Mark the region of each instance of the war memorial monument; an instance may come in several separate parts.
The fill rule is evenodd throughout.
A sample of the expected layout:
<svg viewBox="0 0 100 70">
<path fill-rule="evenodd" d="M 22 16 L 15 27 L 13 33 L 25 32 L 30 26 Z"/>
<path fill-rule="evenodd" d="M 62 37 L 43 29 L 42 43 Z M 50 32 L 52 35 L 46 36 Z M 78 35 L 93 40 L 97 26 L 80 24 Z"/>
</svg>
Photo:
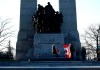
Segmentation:
<svg viewBox="0 0 100 70">
<path fill-rule="evenodd" d="M 61 70 L 74 70 L 72 69 L 79 70 L 100 70 L 100 62 L 96 61 L 82 61 L 81 59 L 82 57 L 80 55 L 81 50 L 81 46 L 78 31 L 77 29 L 76 8 L 75 0 L 59 0 L 59 11 L 55 11 L 53 8 L 52 3 L 48 2 L 46 6 L 44 8 L 43 6 L 39 4 L 37 6 L 37 0 L 21 0 L 20 15 L 20 27 L 18 35 L 18 39 L 16 45 L 16 61 L 1 61 L 0 64 L 0 70 L 23 70 L 21 69 L 28 70 L 56 70 L 54 69 Z M 67 53 L 68 55 L 70 50 L 71 53 L 69 56 L 66 57 Z M 70 57 L 70 55 L 72 55 L 71 56 L 70 60 L 68 57 Z M 66 47 L 67 45 L 67 49 Z M 69 46 L 69 50 L 68 48 Z"/>
<path fill-rule="evenodd" d="M 51 9 L 50 5 L 53 5 L 49 3 L 49 1 L 47 7 L 46 7 L 41 10 L 42 7 L 39 3 L 38 8 L 37 10 L 37 0 L 21 0 L 20 15 L 20 27 L 18 35 L 18 39 L 16 45 L 16 60 L 22 60 L 28 58 L 28 59 L 39 60 L 43 59 L 47 60 L 60 59 L 60 60 L 65 59 L 64 47 L 64 44 L 72 44 L 75 49 L 75 51 L 81 51 L 81 46 L 78 32 L 77 27 L 76 9 L 76 5 L 75 0 L 59 0 L 59 12 L 54 11 L 53 6 L 52 7 Z M 59 50 L 59 54 L 57 55 L 56 56 L 54 51 L 55 49 Z M 74 55 L 76 58 L 77 54 L 76 56 L 74 52 Z"/>
</svg>

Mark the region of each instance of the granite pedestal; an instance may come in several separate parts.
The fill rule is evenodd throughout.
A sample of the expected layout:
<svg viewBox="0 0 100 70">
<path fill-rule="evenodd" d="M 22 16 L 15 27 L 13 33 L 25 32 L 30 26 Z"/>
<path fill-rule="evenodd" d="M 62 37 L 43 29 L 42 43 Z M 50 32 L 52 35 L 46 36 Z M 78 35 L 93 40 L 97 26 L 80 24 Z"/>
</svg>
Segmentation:
<svg viewBox="0 0 100 70">
<path fill-rule="evenodd" d="M 34 37 L 34 44 L 33 48 L 29 49 L 29 50 L 26 56 L 29 58 L 34 59 L 41 59 L 39 60 L 44 59 L 50 59 L 48 60 L 52 59 L 50 60 L 57 59 L 65 58 L 65 54 L 63 46 L 64 42 L 64 35 L 59 33 L 60 34 L 35 34 Z M 55 45 L 55 47 L 59 52 L 57 57 L 54 53 L 53 55 L 53 49 L 52 45 Z"/>
</svg>

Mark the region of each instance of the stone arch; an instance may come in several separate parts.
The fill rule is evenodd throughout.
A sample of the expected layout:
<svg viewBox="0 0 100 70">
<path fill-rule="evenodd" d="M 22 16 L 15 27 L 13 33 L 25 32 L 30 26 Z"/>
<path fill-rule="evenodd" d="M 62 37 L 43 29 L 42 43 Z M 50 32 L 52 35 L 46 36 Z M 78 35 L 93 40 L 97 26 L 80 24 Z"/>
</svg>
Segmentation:
<svg viewBox="0 0 100 70">
<path fill-rule="evenodd" d="M 30 43 L 32 44 L 33 43 L 34 35 L 35 31 L 34 33 L 34 28 L 32 26 L 32 16 L 37 8 L 37 0 L 21 0 L 20 15 L 20 27 L 18 35 L 18 37 L 16 45 L 16 60 L 18 60 L 24 58 L 29 48 L 33 47 L 29 45 L 31 44 Z M 66 35 L 67 37 L 69 33 L 72 32 L 72 36 L 76 37 L 77 40 L 75 42 L 76 47 L 80 49 L 81 45 L 80 44 L 79 36 L 77 28 L 76 12 L 76 5 L 75 0 L 59 0 L 59 9 L 63 14 L 64 15 L 63 18 L 63 24 L 61 28 L 61 32 L 64 36 L 64 41 L 65 40 L 68 40 L 66 39 L 65 39 L 66 37 Z M 28 37 L 29 35 L 30 37 Z M 29 38 L 31 37 L 31 39 Z M 27 42 L 27 46 L 26 44 Z M 23 49 L 24 47 L 24 51 Z"/>
</svg>

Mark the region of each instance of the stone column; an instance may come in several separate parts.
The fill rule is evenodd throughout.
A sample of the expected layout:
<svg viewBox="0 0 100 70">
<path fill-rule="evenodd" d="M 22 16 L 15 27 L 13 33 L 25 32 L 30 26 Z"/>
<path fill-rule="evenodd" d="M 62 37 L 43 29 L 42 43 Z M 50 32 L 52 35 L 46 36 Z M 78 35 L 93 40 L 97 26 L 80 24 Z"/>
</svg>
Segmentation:
<svg viewBox="0 0 100 70">
<path fill-rule="evenodd" d="M 81 48 L 79 36 L 77 28 L 77 24 L 76 11 L 76 5 L 75 0 L 59 0 L 59 6 L 60 4 L 59 8 L 60 6 L 59 10 L 60 8 L 60 12 L 62 12 L 63 16 L 63 23 L 61 27 L 61 30 L 64 35 L 64 39 L 65 43 L 69 43 L 74 44 L 75 49 L 78 49 L 80 51 Z"/>
<path fill-rule="evenodd" d="M 20 27 L 18 35 L 18 38 L 16 46 L 16 60 L 18 60 L 24 58 L 25 58 L 27 52 L 29 48 L 30 48 L 34 45 L 31 44 L 33 44 L 34 32 L 32 25 L 32 16 L 36 10 L 37 8 L 37 0 L 21 0 L 20 15 Z"/>
<path fill-rule="evenodd" d="M 72 30 L 77 30 L 77 26 L 76 13 L 76 9 L 75 0 L 59 0 L 60 5 L 59 3 L 60 7 L 59 5 L 60 9 L 60 13 L 61 11 L 63 15 L 63 19 L 64 21 L 62 27 L 62 32 L 66 33 L 67 31 Z"/>
</svg>

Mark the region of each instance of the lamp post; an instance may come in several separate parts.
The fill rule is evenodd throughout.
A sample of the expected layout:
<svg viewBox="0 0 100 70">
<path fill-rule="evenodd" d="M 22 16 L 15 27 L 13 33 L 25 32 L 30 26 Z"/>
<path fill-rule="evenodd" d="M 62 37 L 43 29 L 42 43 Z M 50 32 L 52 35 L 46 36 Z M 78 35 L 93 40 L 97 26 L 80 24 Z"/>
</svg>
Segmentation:
<svg viewBox="0 0 100 70">
<path fill-rule="evenodd" d="M 100 41 L 100 33 L 99 35 L 100 31 L 100 25 L 98 30 L 97 28 L 97 59 L 100 60 L 99 53 Z"/>
</svg>

